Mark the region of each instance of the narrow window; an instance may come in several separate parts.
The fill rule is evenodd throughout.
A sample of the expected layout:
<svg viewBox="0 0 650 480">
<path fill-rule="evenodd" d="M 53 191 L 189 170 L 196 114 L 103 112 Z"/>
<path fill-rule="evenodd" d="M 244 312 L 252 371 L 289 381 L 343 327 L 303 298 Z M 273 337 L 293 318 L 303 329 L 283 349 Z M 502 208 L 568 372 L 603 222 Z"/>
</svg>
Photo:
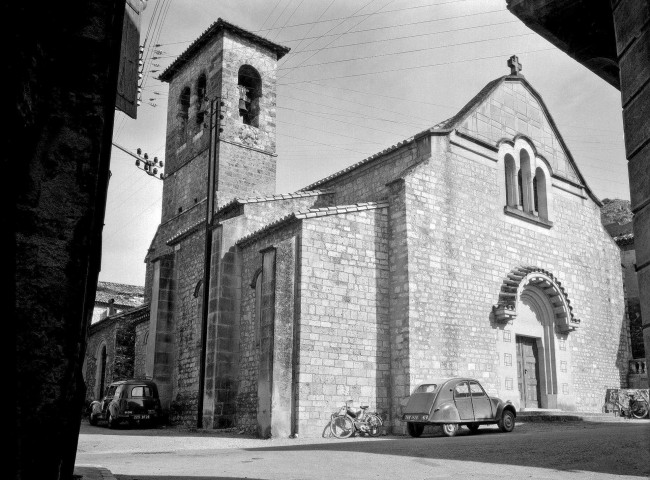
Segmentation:
<svg viewBox="0 0 650 480">
<path fill-rule="evenodd" d="M 189 115 L 190 100 L 191 96 L 191 91 L 189 87 L 185 87 L 182 91 L 179 100 L 179 106 L 180 106 L 178 115 L 182 122 L 183 126 L 185 125 L 188 119 Z"/>
<path fill-rule="evenodd" d="M 260 101 L 262 90 L 261 86 L 262 84 L 260 75 L 254 68 L 248 65 L 244 65 L 239 69 L 238 76 L 239 104 L 239 114 L 244 124 L 259 127 L 259 119 Z"/>
<path fill-rule="evenodd" d="M 518 198 L 517 197 L 518 184 L 516 171 L 516 167 L 514 159 L 511 155 L 507 154 L 504 159 L 506 188 L 506 204 L 512 207 L 516 207 Z"/>
<path fill-rule="evenodd" d="M 198 79 L 197 84 L 197 97 L 196 101 L 197 107 L 196 121 L 197 125 L 202 125 L 204 122 L 207 110 L 207 102 L 206 91 L 207 83 L 205 74 L 201 74 Z"/>
<path fill-rule="evenodd" d="M 521 194 L 520 192 L 521 204 L 524 212 L 532 212 L 533 208 L 532 202 L 533 198 L 532 185 L 531 164 L 529 155 L 525 150 L 521 150 L 520 157 L 520 166 L 521 164 L 520 173 L 521 173 L 520 184 Z"/>
<path fill-rule="evenodd" d="M 535 197 L 535 208 L 540 218 L 548 220 L 548 190 L 547 179 L 543 169 L 537 167 L 534 183 Z"/>
<path fill-rule="evenodd" d="M 97 364 L 96 365 L 96 397 L 99 398 L 102 394 L 104 390 L 105 386 L 106 367 L 107 361 L 107 351 L 106 346 L 107 345 L 103 344 L 96 359 Z"/>
<path fill-rule="evenodd" d="M 261 322 L 262 300 L 262 270 L 260 270 L 255 277 L 253 284 L 255 292 L 255 301 L 254 324 L 254 329 L 255 341 L 256 345 L 260 342 L 260 326 Z"/>
<path fill-rule="evenodd" d="M 518 189 L 517 187 L 518 195 L 518 204 L 517 206 L 521 209 L 523 209 L 523 193 L 522 176 L 522 172 L 520 168 L 517 175 L 517 181 Z"/>
</svg>

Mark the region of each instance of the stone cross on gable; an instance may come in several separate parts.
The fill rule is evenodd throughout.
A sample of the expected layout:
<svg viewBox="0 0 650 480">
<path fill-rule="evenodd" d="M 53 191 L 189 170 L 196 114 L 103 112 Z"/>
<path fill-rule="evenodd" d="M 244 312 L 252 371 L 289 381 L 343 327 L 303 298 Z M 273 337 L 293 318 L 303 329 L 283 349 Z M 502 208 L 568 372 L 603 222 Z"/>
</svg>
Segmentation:
<svg viewBox="0 0 650 480">
<path fill-rule="evenodd" d="M 519 73 L 522 69 L 522 65 L 519 61 L 517 56 L 514 55 L 510 57 L 510 58 L 507 62 L 507 66 L 510 67 L 511 71 L 510 75 L 518 75 Z"/>
</svg>

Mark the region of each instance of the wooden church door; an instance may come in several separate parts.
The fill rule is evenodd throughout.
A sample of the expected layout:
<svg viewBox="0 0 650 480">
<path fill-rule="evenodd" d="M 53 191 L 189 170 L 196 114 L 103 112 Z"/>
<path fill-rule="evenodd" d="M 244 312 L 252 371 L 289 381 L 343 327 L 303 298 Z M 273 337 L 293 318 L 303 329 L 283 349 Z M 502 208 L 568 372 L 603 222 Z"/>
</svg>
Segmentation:
<svg viewBox="0 0 650 480">
<path fill-rule="evenodd" d="M 536 340 L 530 337 L 516 336 L 518 382 L 521 404 L 521 408 L 538 408 L 540 405 L 539 401 L 540 393 L 539 395 L 538 365 L 538 356 Z"/>
</svg>

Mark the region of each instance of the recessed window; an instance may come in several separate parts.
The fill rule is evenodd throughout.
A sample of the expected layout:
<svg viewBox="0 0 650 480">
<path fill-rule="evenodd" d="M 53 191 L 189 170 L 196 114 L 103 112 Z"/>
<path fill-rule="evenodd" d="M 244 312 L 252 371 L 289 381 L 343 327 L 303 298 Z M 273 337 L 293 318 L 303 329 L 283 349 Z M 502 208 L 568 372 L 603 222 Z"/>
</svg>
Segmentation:
<svg viewBox="0 0 650 480">
<path fill-rule="evenodd" d="M 201 74 L 197 80 L 197 84 L 196 111 L 196 121 L 197 125 L 201 125 L 204 123 L 207 110 L 207 96 L 206 91 L 207 83 L 205 74 Z"/>
<path fill-rule="evenodd" d="M 178 117 L 181 119 L 183 127 L 185 125 L 189 117 L 189 109 L 190 105 L 191 91 L 189 87 L 185 87 L 181 92 L 179 99 L 179 110 Z"/>
<path fill-rule="evenodd" d="M 244 65 L 239 69 L 238 76 L 239 104 L 238 106 L 240 118 L 244 124 L 259 127 L 260 100 L 262 92 L 262 82 L 259 73 L 252 67 L 248 65 Z"/>
</svg>

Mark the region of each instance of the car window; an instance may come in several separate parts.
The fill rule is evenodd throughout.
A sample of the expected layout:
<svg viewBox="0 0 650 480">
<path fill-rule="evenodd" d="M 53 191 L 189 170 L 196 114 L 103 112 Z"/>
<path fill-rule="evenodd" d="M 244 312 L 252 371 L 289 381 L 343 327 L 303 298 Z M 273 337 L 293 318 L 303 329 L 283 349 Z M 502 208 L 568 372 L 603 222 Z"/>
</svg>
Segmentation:
<svg viewBox="0 0 650 480">
<path fill-rule="evenodd" d="M 433 393 L 437 390 L 438 386 L 435 384 L 424 384 L 419 386 L 418 386 L 414 393 Z"/>
<path fill-rule="evenodd" d="M 480 384 L 476 382 L 470 382 L 470 388 L 471 396 L 474 397 L 482 397 L 486 396 L 486 395 Z"/>
<path fill-rule="evenodd" d="M 113 397 L 115 393 L 117 387 L 115 386 L 109 386 L 106 391 L 105 396 L 108 397 Z"/>
<path fill-rule="evenodd" d="M 460 382 L 462 383 L 458 383 L 454 389 L 454 398 L 465 398 L 470 396 L 469 390 L 468 386 L 466 382 Z"/>
<path fill-rule="evenodd" d="M 123 385 L 121 385 L 116 388 L 114 396 L 119 398 L 123 390 Z"/>
<path fill-rule="evenodd" d="M 144 397 L 152 397 L 153 395 L 151 388 L 147 386 L 136 386 L 131 389 L 131 397 L 139 398 Z"/>
</svg>

